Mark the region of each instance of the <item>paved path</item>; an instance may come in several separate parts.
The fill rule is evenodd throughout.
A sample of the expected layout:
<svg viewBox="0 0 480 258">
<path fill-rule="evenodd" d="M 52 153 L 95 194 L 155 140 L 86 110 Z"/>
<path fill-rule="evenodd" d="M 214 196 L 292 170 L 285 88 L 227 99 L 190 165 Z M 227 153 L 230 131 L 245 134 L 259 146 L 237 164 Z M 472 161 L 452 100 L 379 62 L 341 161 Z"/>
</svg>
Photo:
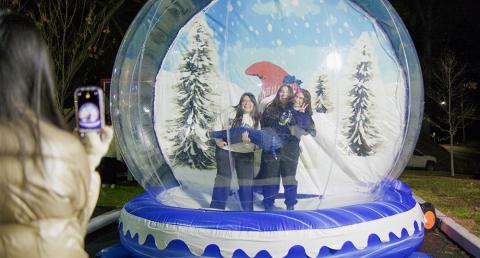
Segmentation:
<svg viewBox="0 0 480 258">
<path fill-rule="evenodd" d="M 426 232 L 424 242 L 419 251 L 429 255 L 436 258 L 466 258 L 473 257 L 465 252 L 463 249 L 454 243 L 444 234 L 438 229 L 436 229 L 430 232 Z"/>
</svg>

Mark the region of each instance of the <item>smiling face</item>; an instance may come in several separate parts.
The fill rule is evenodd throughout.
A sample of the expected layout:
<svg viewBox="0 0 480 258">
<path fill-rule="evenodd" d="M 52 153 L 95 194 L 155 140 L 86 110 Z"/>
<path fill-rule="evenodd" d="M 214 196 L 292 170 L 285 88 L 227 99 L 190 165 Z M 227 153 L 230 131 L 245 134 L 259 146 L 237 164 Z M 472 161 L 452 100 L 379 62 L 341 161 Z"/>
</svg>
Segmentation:
<svg viewBox="0 0 480 258">
<path fill-rule="evenodd" d="M 279 91 L 279 99 L 282 104 L 286 104 L 289 100 L 290 96 L 290 94 L 288 86 L 282 86 Z"/>
<path fill-rule="evenodd" d="M 305 101 L 305 97 L 303 93 L 301 92 L 299 92 L 295 94 L 294 101 L 294 105 L 295 107 L 299 107 L 303 105 Z"/>
<path fill-rule="evenodd" d="M 249 96 L 244 96 L 241 101 L 241 108 L 244 113 L 249 114 L 253 112 L 254 108 L 254 104 L 252 100 L 251 100 Z"/>
</svg>

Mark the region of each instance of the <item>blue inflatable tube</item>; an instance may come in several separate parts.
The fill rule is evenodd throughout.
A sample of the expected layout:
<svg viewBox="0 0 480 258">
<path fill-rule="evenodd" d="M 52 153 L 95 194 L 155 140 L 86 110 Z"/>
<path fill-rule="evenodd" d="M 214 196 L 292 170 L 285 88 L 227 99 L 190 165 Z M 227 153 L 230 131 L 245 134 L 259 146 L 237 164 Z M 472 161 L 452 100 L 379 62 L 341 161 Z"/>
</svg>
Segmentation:
<svg viewBox="0 0 480 258">
<path fill-rule="evenodd" d="M 278 149 L 282 147 L 282 143 L 278 136 L 272 131 L 266 130 L 258 130 L 253 128 L 241 127 L 236 127 L 225 130 L 213 131 L 209 134 L 213 138 L 217 138 L 222 139 L 227 142 L 228 141 L 233 144 L 242 142 L 242 135 L 244 132 L 248 132 L 251 142 L 258 146 L 265 151 L 269 151 L 273 152 Z"/>
<path fill-rule="evenodd" d="M 137 257 L 169 257 L 180 256 L 247 257 L 314 257 L 318 256 L 347 257 L 407 257 L 419 247 L 423 240 L 423 214 L 418 204 L 413 198 L 410 188 L 399 181 L 393 181 L 381 199 L 368 203 L 337 208 L 317 210 L 254 212 L 241 212 L 180 208 L 166 206 L 156 200 L 149 194 L 142 194 L 125 205 L 120 220 L 120 237 L 123 247 Z"/>
</svg>

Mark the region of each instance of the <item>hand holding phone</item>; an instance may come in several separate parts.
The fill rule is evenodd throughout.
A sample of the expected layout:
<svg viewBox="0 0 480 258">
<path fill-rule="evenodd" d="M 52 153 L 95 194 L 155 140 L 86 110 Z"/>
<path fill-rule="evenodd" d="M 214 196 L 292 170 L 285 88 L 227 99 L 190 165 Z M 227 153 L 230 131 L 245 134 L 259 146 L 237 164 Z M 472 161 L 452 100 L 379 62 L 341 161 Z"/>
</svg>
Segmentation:
<svg viewBox="0 0 480 258">
<path fill-rule="evenodd" d="M 95 131 L 100 131 L 105 125 L 105 117 L 104 98 L 102 89 L 98 87 L 94 86 L 84 86 L 76 89 L 74 93 L 75 109 L 77 125 L 78 130 L 81 134 L 86 132 Z"/>
<path fill-rule="evenodd" d="M 96 167 L 100 164 L 101 158 L 108 152 L 109 146 L 113 138 L 113 132 L 112 127 L 106 126 L 99 131 L 95 132 L 88 132 L 84 133 L 84 137 L 82 138 L 82 142 L 84 146 L 87 156 L 91 171 L 94 171 Z"/>
</svg>

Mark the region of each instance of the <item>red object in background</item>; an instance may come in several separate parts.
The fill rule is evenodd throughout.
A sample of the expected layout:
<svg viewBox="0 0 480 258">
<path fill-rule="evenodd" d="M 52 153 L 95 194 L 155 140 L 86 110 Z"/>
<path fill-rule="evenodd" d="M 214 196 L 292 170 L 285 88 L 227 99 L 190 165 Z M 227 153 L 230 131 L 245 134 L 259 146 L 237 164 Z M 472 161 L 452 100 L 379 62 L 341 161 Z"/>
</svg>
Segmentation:
<svg viewBox="0 0 480 258">
<path fill-rule="evenodd" d="M 284 79 L 288 74 L 284 69 L 279 66 L 267 61 L 261 61 L 256 63 L 255 63 L 248 67 L 245 71 L 246 75 L 256 76 L 260 79 L 262 83 L 262 87 L 261 92 L 258 97 L 258 102 L 261 102 L 262 99 L 274 94 L 275 94 L 278 89 L 282 84 Z"/>
<path fill-rule="evenodd" d="M 111 79 L 109 78 L 104 78 L 100 80 L 100 86 L 103 90 L 104 92 L 106 97 L 109 97 L 110 93 L 110 91 Z"/>
<path fill-rule="evenodd" d="M 100 87 L 102 88 L 104 92 L 105 110 L 105 121 L 107 125 L 111 125 L 110 106 L 110 93 L 111 79 L 109 78 L 104 78 L 100 80 Z"/>
</svg>

